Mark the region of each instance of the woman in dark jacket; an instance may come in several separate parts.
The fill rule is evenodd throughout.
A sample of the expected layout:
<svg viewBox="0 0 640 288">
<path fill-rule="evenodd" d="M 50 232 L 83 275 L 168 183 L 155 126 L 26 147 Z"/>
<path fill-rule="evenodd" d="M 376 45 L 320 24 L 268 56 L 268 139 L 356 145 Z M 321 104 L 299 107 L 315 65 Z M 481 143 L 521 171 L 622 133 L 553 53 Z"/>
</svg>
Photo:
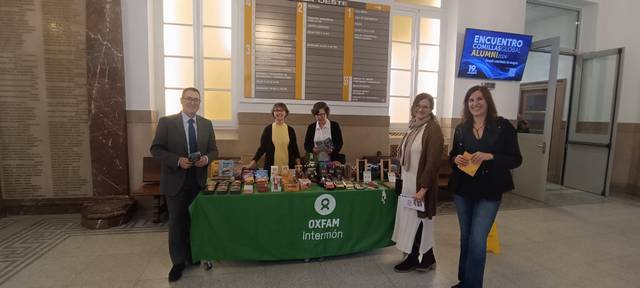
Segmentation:
<svg viewBox="0 0 640 288">
<path fill-rule="evenodd" d="M 294 168 L 294 165 L 300 163 L 300 156 L 297 144 L 295 130 L 284 122 L 285 118 L 289 115 L 289 111 L 287 107 L 284 103 L 275 103 L 272 109 L 272 115 L 275 121 L 264 128 L 261 138 L 259 146 L 252 161 L 247 166 L 254 169 L 258 160 L 265 154 L 265 160 L 264 169 L 269 171 L 271 166 L 275 165 L 280 166 L 289 166 L 289 168 Z"/>
<path fill-rule="evenodd" d="M 310 124 L 306 132 L 304 146 L 307 153 L 314 153 L 319 161 L 338 161 L 344 164 L 346 159 L 344 155 L 339 153 L 343 145 L 341 129 L 338 123 L 334 121 L 329 121 L 330 110 L 328 106 L 325 102 L 316 102 L 311 111 L 316 119 L 316 122 Z M 318 142 L 331 142 L 330 146 L 324 145 L 317 145 Z M 325 140 L 330 138 L 330 141 Z"/>
<path fill-rule="evenodd" d="M 468 90 L 464 98 L 463 121 L 455 129 L 450 158 L 453 167 L 449 183 L 449 190 L 454 193 L 454 198 L 460 227 L 461 241 L 458 277 L 460 283 L 452 287 L 474 288 L 483 286 L 483 277 L 486 259 L 486 245 L 488 234 L 496 217 L 503 193 L 514 189 L 513 181 L 510 170 L 519 167 L 522 161 L 518 143 L 516 130 L 508 120 L 497 116 L 497 111 L 490 91 L 485 86 L 474 86 Z M 473 177 L 463 171 L 460 167 L 479 165 Z"/>
</svg>

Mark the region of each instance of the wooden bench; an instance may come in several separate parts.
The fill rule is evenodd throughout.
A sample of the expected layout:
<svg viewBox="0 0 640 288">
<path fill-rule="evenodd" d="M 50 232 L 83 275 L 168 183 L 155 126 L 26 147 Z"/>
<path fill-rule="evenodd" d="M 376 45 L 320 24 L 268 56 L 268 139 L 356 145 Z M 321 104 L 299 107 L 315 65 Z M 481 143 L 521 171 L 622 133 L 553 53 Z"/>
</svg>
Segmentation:
<svg viewBox="0 0 640 288">
<path fill-rule="evenodd" d="M 438 181 L 438 186 L 439 190 L 438 197 L 439 201 L 448 201 L 452 200 L 452 194 L 448 190 L 448 183 L 452 170 L 448 155 L 442 157 L 439 170 Z"/>
<path fill-rule="evenodd" d="M 163 213 L 167 211 L 166 200 L 160 192 L 160 177 L 161 163 L 150 157 L 143 157 L 143 185 L 139 188 L 132 192 L 132 196 L 137 197 L 153 197 L 153 202 L 152 206 L 153 212 L 153 222 L 158 223 L 162 221 L 161 217 Z"/>
<path fill-rule="evenodd" d="M 439 170 L 438 181 L 438 187 L 441 189 L 446 189 L 448 185 L 449 178 L 452 172 L 451 165 L 449 161 L 449 157 L 447 156 L 446 158 L 442 158 Z"/>
</svg>

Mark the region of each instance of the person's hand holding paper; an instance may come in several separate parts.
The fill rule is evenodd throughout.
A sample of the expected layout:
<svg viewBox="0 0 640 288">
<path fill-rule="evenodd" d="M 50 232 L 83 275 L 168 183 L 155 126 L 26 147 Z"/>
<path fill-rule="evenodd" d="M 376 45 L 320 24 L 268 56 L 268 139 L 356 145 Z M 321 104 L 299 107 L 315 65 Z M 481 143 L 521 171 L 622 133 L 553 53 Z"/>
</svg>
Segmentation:
<svg viewBox="0 0 640 288">
<path fill-rule="evenodd" d="M 473 177 L 480 166 L 481 162 L 475 163 L 471 161 L 472 155 L 466 151 L 461 155 L 458 156 L 467 161 L 456 161 L 457 163 L 457 167 L 464 172 Z M 466 163 L 466 165 L 463 164 Z"/>
</svg>

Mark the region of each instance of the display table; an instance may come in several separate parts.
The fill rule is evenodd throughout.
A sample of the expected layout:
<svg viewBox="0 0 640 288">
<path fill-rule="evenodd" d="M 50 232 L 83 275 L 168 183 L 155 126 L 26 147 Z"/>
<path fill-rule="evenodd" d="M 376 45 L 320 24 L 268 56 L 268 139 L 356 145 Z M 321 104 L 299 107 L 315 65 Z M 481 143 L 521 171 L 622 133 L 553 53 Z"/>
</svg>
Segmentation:
<svg viewBox="0 0 640 288">
<path fill-rule="evenodd" d="M 340 190 L 326 191 L 317 185 L 308 190 L 299 192 L 272 192 L 243 195 L 205 195 L 200 193 L 193 202 L 190 208 L 191 220 L 191 238 L 192 256 L 194 261 L 210 260 L 272 260 L 303 259 L 354 253 L 380 248 L 392 245 L 391 237 L 393 232 L 397 199 L 393 191 L 382 186 L 374 190 Z"/>
</svg>

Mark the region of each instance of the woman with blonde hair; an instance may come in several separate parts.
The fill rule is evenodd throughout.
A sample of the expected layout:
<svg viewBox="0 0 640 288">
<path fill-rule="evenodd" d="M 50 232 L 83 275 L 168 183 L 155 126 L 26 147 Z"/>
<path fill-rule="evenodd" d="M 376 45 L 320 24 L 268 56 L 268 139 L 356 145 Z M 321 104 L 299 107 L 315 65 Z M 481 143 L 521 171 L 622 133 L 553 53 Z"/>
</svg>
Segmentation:
<svg viewBox="0 0 640 288">
<path fill-rule="evenodd" d="M 392 239 L 396 244 L 396 248 L 407 254 L 406 258 L 393 268 L 397 272 L 408 272 L 414 270 L 425 272 L 435 268 L 436 261 L 433 251 L 434 242 L 433 229 L 433 217 L 436 213 L 436 207 L 438 187 L 438 178 L 439 166 L 443 152 L 443 135 L 440 127 L 433 113 L 434 103 L 433 97 L 425 92 L 416 96 L 411 107 L 411 118 L 408 131 L 401 142 L 400 149 L 401 176 L 403 185 L 400 197 L 407 197 L 423 203 L 425 208 L 424 212 L 404 207 L 402 201 L 398 201 L 395 225 Z M 423 254 L 420 261 L 419 254 Z"/>
</svg>

